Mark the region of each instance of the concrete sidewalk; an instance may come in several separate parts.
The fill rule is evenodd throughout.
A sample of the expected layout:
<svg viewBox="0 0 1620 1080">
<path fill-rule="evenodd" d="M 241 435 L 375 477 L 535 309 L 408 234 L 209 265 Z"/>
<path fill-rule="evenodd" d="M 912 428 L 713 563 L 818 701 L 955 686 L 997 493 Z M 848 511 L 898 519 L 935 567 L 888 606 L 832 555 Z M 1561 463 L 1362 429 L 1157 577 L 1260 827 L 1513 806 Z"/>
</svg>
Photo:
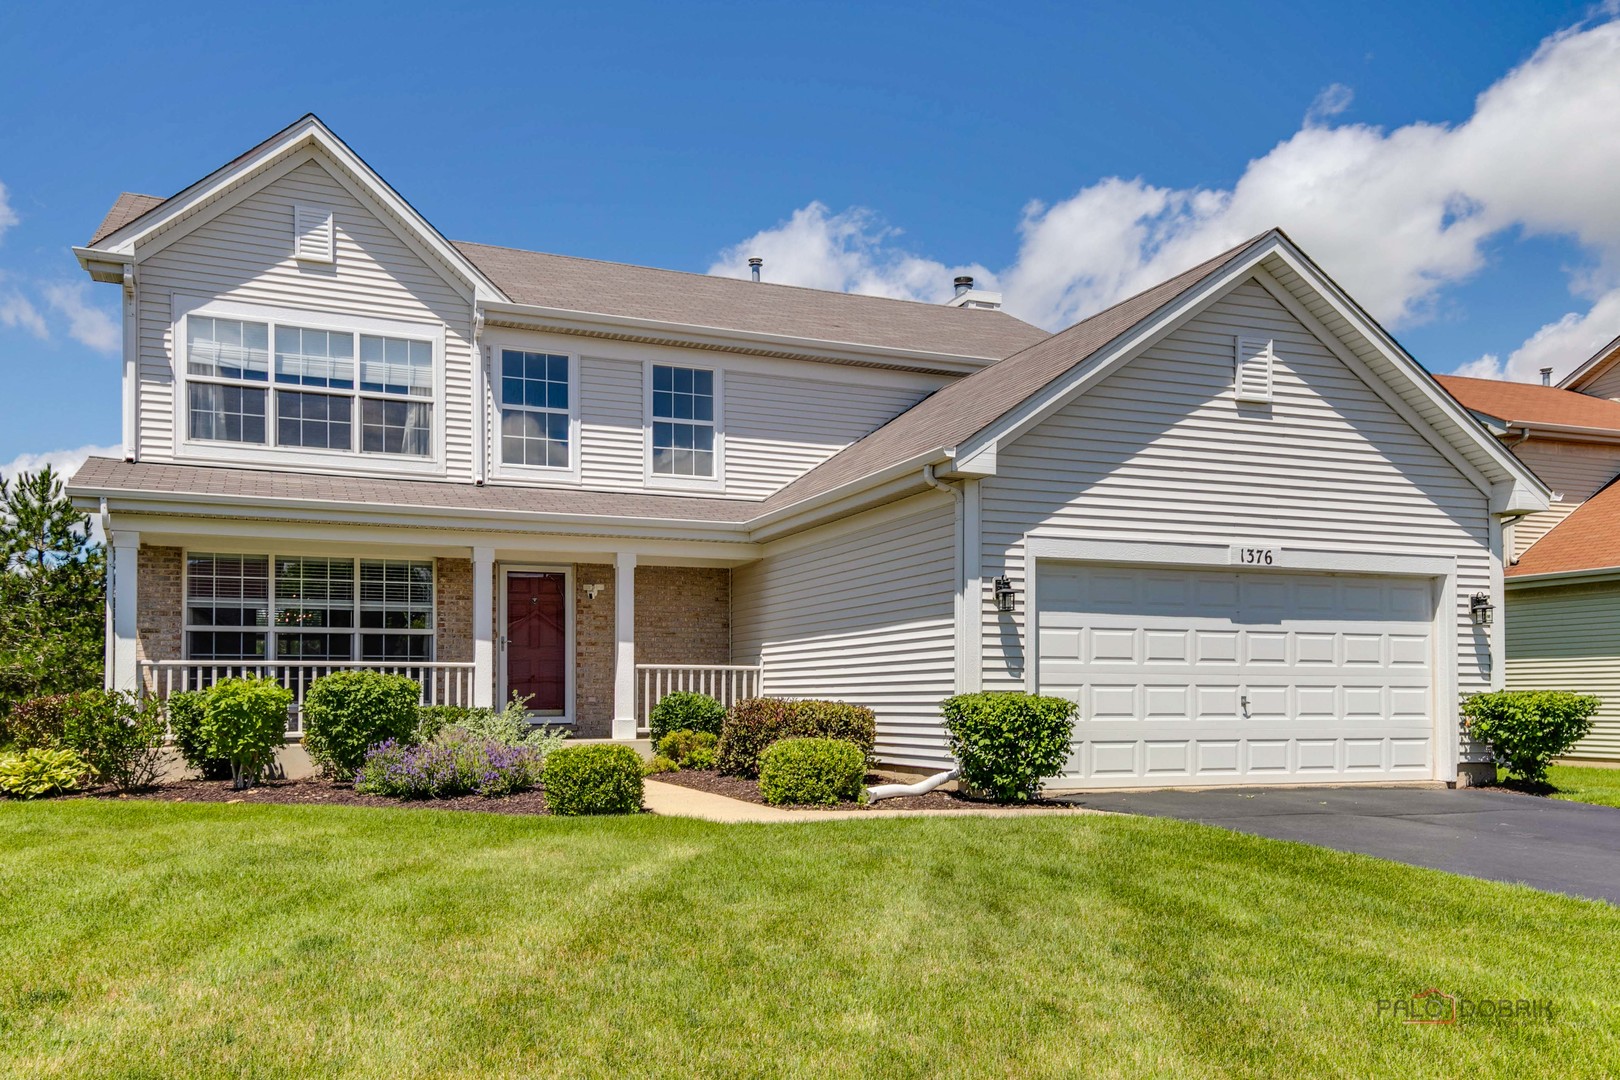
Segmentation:
<svg viewBox="0 0 1620 1080">
<path fill-rule="evenodd" d="M 643 806 L 657 815 L 690 817 L 720 823 L 760 822 L 767 823 L 798 822 L 905 817 L 1012 816 L 1070 816 L 1078 814 L 1096 814 L 1102 811 L 1081 807 L 1059 809 L 1024 807 L 974 806 L 951 810 L 872 809 L 868 810 L 793 810 L 762 805 L 647 778 L 644 782 Z"/>
</svg>

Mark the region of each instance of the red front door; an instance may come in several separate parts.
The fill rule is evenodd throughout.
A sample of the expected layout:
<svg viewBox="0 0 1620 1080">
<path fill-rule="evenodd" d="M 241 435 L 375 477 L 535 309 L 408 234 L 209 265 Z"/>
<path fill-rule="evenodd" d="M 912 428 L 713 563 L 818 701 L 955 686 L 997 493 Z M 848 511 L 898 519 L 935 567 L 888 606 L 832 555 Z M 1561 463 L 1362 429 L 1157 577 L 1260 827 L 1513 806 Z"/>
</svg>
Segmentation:
<svg viewBox="0 0 1620 1080">
<path fill-rule="evenodd" d="M 565 575 L 559 573 L 517 572 L 507 573 L 506 671 L 509 694 L 527 698 L 527 706 L 531 711 L 560 714 L 566 709 L 567 649 Z"/>
</svg>

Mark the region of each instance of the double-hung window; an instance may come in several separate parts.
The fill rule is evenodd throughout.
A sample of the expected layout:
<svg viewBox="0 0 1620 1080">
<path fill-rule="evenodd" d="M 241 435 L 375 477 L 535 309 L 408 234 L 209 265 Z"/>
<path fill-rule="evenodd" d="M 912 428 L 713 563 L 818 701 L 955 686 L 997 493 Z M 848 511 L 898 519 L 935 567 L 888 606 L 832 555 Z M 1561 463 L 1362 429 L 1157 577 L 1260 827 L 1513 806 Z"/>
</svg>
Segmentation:
<svg viewBox="0 0 1620 1080">
<path fill-rule="evenodd" d="M 432 561 L 191 553 L 186 559 L 186 658 L 199 661 L 288 662 L 338 662 L 358 660 L 392 664 L 432 661 L 434 650 L 434 569 Z"/>
<path fill-rule="evenodd" d="M 295 319 L 259 321 L 192 313 L 185 316 L 188 433 L 191 440 L 270 446 L 351 454 L 428 458 L 434 454 L 435 342 L 425 338 L 302 325 Z"/>
<path fill-rule="evenodd" d="M 500 461 L 506 465 L 567 470 L 571 464 L 571 410 L 570 359 L 566 356 L 502 348 L 500 352 Z"/>
<path fill-rule="evenodd" d="M 711 480 L 717 477 L 715 373 L 711 370 L 655 364 L 652 368 L 651 412 L 651 469 L 654 477 L 663 477 Z"/>
</svg>

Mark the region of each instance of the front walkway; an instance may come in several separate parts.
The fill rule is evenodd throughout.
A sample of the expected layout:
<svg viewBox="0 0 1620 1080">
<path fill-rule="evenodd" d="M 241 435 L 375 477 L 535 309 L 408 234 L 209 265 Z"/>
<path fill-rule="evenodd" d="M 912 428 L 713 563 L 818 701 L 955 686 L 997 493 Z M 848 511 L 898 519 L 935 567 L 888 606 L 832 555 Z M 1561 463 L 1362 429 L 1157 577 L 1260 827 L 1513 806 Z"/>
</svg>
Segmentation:
<svg viewBox="0 0 1620 1080">
<path fill-rule="evenodd" d="M 996 816 L 1001 817 L 1026 815 L 1063 816 L 1096 812 L 1082 807 L 1063 809 L 1031 807 L 976 806 L 949 810 L 870 809 L 866 810 L 792 810 L 762 805 L 681 786 L 648 779 L 644 782 L 643 806 L 657 815 L 689 817 L 722 823 L 763 822 L 772 823 L 906 817 Z"/>
<path fill-rule="evenodd" d="M 1526 884 L 1536 888 L 1620 904 L 1620 809 L 1479 789 L 1426 789 L 1406 787 L 1338 787 L 1320 788 L 1127 791 L 1060 796 L 1061 800 L 1089 808 L 1206 823 L 1273 839 L 1292 840 L 1490 880 Z"/>
</svg>

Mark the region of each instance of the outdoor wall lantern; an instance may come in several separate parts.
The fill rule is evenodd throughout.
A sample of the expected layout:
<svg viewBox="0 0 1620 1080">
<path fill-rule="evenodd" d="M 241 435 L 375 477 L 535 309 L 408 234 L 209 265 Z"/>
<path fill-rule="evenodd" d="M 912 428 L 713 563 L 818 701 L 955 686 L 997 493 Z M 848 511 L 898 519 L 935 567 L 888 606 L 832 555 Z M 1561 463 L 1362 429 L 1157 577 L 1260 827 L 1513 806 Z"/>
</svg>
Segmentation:
<svg viewBox="0 0 1620 1080">
<path fill-rule="evenodd" d="M 1476 593 L 1471 597 L 1470 606 L 1470 613 L 1474 626 L 1490 626 L 1493 621 L 1494 607 L 1486 593 Z"/>
<path fill-rule="evenodd" d="M 1009 577 L 1002 576 L 995 579 L 994 584 L 994 594 L 997 611 L 1010 614 L 1014 609 L 1015 592 Z"/>
</svg>

